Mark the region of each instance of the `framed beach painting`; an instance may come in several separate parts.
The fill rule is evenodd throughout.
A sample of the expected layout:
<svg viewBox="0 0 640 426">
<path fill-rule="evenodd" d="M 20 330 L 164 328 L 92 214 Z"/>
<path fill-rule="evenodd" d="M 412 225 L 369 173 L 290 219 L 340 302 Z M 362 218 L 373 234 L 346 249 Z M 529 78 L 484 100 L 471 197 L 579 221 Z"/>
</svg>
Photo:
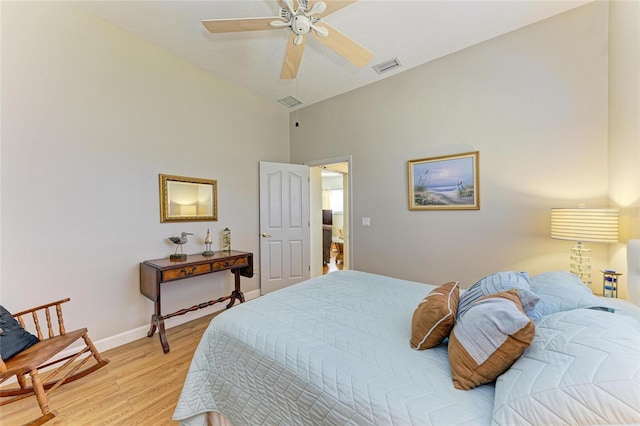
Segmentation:
<svg viewBox="0 0 640 426">
<path fill-rule="evenodd" d="M 409 210 L 479 210 L 479 173 L 478 169 L 479 151 L 454 155 L 412 160 L 408 161 L 409 195 Z"/>
</svg>

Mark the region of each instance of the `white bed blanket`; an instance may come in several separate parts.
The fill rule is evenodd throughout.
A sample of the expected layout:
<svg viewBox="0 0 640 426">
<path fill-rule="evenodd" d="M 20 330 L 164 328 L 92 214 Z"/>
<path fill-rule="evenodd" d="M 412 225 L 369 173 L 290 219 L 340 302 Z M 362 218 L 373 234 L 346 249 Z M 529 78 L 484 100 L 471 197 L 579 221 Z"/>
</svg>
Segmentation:
<svg viewBox="0 0 640 426">
<path fill-rule="evenodd" d="M 494 394 L 494 385 L 484 385 L 470 391 L 457 390 L 453 387 L 446 346 L 418 352 L 410 348 L 411 317 L 415 308 L 434 286 L 353 271 L 339 271 L 275 292 L 235 307 L 215 317 L 198 346 L 174 415 L 184 425 L 206 425 L 206 412 L 220 412 L 236 426 L 281 424 L 320 425 L 356 424 L 361 425 L 486 425 L 491 422 Z"/>
<path fill-rule="evenodd" d="M 535 340 L 522 357 L 516 361 L 510 369 L 497 379 L 493 419 L 493 426 L 580 425 L 640 425 L 640 325 L 634 316 L 588 309 L 576 309 L 547 315 L 537 325 Z"/>
</svg>

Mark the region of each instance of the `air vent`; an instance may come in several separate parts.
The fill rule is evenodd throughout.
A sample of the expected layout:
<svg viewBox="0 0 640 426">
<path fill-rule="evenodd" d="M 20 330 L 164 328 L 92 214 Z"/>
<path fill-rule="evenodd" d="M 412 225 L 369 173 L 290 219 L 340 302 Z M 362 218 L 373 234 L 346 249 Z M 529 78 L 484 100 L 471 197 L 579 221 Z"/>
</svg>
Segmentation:
<svg viewBox="0 0 640 426">
<path fill-rule="evenodd" d="M 372 68 L 379 74 L 381 74 L 390 70 L 401 66 L 402 65 L 396 57 L 392 59 L 373 66 Z"/>
<path fill-rule="evenodd" d="M 288 96 L 284 98 L 277 101 L 289 108 L 302 104 L 303 102 L 296 98 L 292 96 Z"/>
</svg>

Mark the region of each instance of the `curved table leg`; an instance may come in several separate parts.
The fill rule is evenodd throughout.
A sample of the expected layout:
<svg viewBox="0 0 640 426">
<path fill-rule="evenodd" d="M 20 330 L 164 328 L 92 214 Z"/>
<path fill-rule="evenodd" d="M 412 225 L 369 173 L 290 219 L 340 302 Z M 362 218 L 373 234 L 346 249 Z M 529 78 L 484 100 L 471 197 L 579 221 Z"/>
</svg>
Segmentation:
<svg viewBox="0 0 640 426">
<path fill-rule="evenodd" d="M 244 295 L 241 291 L 237 290 L 233 290 L 231 295 L 230 298 L 230 302 L 227 304 L 226 309 L 230 308 L 234 304 L 236 299 L 238 299 L 240 303 L 244 303 L 245 299 Z"/>
<path fill-rule="evenodd" d="M 240 283 L 240 270 L 235 269 L 231 272 L 234 274 L 234 280 L 235 288 L 232 292 L 230 296 L 230 301 L 226 308 L 230 308 L 234 303 L 237 298 L 240 303 L 244 303 L 245 299 L 244 295 L 241 290 Z"/>
<path fill-rule="evenodd" d="M 150 330 L 147 336 L 150 337 L 154 334 L 157 327 L 159 333 L 159 337 L 163 350 L 165 354 L 169 352 L 170 348 L 166 336 L 166 332 L 164 323 L 164 319 L 162 316 L 154 314 L 152 317 L 152 325 Z"/>
<path fill-rule="evenodd" d="M 147 334 L 147 337 L 152 337 L 155 333 L 156 329 L 155 314 L 153 314 L 151 318 L 151 325 L 149 330 Z"/>
</svg>

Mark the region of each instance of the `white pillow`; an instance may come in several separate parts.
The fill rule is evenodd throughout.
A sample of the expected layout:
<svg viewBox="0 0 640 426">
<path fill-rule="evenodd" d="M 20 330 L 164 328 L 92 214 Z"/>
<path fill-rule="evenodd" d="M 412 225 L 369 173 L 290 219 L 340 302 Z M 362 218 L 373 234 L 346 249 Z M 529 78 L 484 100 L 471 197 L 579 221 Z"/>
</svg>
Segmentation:
<svg viewBox="0 0 640 426">
<path fill-rule="evenodd" d="M 640 324 L 632 318 L 601 311 L 586 309 L 577 309 L 557 313 L 544 317 L 537 325 L 534 341 L 524 354 L 496 382 L 492 425 L 535 425 L 640 424 Z"/>
<path fill-rule="evenodd" d="M 542 317 L 553 313 L 581 308 L 603 308 L 615 310 L 615 306 L 609 303 L 606 299 L 593 295 L 591 290 L 576 276 L 570 272 L 562 271 L 552 271 L 536 275 L 530 278 L 530 287 L 533 292 L 541 298 L 529 314 L 532 319 L 536 320 Z"/>
</svg>

